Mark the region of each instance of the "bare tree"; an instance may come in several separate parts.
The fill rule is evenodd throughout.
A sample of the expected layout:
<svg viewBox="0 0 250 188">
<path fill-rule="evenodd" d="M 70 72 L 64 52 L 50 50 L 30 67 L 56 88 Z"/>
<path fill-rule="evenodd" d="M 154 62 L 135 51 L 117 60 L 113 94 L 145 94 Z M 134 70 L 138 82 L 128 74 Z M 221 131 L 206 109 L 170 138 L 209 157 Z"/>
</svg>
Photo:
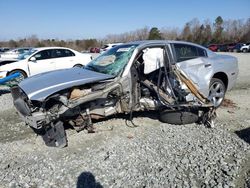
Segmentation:
<svg viewBox="0 0 250 188">
<path fill-rule="evenodd" d="M 179 29 L 177 28 L 163 28 L 162 27 L 161 32 L 163 39 L 170 40 L 177 40 L 179 36 Z"/>
<path fill-rule="evenodd" d="M 176 28 L 161 28 L 163 29 L 145 27 L 132 31 L 126 32 L 119 34 L 110 34 L 99 40 L 95 39 L 83 39 L 71 40 L 49 39 L 39 39 L 36 35 L 32 35 L 26 38 L 15 40 L 4 41 L 0 41 L 0 47 L 9 47 L 13 48 L 18 47 L 34 47 L 57 46 L 62 46 L 72 48 L 80 51 L 89 49 L 91 47 L 99 47 L 106 43 L 122 42 L 126 42 L 140 40 L 145 40 L 153 36 L 152 40 L 153 39 L 182 40 L 189 41 L 201 44 L 219 43 L 236 42 L 241 42 L 245 43 L 250 42 L 250 17 L 246 20 L 223 20 L 221 16 L 218 16 L 213 23 L 208 19 L 201 23 L 196 17 L 190 21 L 186 23 L 182 29 Z"/>
</svg>

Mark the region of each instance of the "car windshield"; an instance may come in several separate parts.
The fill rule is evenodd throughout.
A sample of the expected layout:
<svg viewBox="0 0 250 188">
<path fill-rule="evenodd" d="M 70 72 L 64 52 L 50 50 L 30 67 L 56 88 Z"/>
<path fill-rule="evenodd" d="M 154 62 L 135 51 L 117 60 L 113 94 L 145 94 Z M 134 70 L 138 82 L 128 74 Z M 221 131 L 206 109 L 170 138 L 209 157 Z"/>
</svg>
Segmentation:
<svg viewBox="0 0 250 188">
<path fill-rule="evenodd" d="M 32 49 L 30 50 L 29 51 L 19 55 L 18 58 L 18 60 L 22 60 L 25 59 L 32 54 L 38 50 Z"/>
<path fill-rule="evenodd" d="M 116 76 L 121 72 L 128 62 L 131 57 L 133 52 L 137 45 L 120 45 L 113 48 L 102 54 L 98 57 L 85 66 L 85 69 L 91 70 L 93 71 L 111 75 Z"/>
</svg>

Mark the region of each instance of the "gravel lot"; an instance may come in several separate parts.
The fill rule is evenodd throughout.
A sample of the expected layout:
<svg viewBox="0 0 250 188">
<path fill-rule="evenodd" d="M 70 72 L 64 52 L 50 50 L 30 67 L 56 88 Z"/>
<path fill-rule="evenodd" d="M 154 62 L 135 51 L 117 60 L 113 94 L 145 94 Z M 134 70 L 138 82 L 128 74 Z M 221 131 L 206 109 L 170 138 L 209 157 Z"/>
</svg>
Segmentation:
<svg viewBox="0 0 250 188">
<path fill-rule="evenodd" d="M 236 87 L 231 91 L 227 93 L 226 98 L 230 100 L 226 105 L 217 110 L 218 116 L 215 128 L 210 129 L 203 126 L 194 124 L 178 126 L 162 123 L 157 120 L 157 114 L 151 113 L 136 113 L 133 121 L 136 126 L 132 128 L 132 123 L 125 120 L 126 116 L 120 116 L 95 124 L 97 132 L 92 134 L 84 132 L 77 133 L 69 128 L 67 132 L 69 146 L 63 149 L 46 147 L 41 138 L 37 136 L 20 120 L 13 107 L 12 100 L 7 88 L 0 87 L 0 187 L 104 187 L 250 187 L 250 102 L 249 98 L 250 92 L 250 54 L 243 54 L 231 53 L 239 59 L 240 74 Z"/>
</svg>

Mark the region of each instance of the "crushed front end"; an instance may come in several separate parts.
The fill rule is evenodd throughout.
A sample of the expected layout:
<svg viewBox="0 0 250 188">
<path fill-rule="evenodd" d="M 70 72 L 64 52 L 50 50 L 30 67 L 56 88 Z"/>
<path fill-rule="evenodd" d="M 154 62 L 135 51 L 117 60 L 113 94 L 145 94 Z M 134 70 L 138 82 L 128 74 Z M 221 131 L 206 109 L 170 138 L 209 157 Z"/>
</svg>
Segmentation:
<svg viewBox="0 0 250 188">
<path fill-rule="evenodd" d="M 66 136 L 63 124 L 61 121 L 55 122 L 52 120 L 58 118 L 57 115 L 53 114 L 45 113 L 42 111 L 40 111 L 38 107 L 33 105 L 26 94 L 22 91 L 20 87 L 16 86 L 11 88 L 11 91 L 13 99 L 13 103 L 23 121 L 33 129 L 35 133 L 41 135 L 47 146 L 51 146 L 62 147 L 66 146 L 67 144 Z"/>
</svg>

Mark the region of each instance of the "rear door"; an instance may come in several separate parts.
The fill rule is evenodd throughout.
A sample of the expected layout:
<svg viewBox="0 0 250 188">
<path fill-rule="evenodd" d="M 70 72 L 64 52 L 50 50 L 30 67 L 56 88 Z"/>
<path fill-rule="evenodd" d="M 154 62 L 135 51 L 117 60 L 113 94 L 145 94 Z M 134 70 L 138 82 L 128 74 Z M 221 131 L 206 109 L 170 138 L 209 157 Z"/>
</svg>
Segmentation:
<svg viewBox="0 0 250 188">
<path fill-rule="evenodd" d="M 177 43 L 173 43 L 175 44 L 172 44 L 172 50 L 173 50 L 176 62 L 176 66 L 180 68 L 196 85 L 200 91 L 201 92 L 206 96 L 208 96 L 209 92 L 209 85 L 211 76 L 213 72 L 211 63 L 209 63 L 209 59 L 208 59 L 206 50 L 196 46 L 188 44 Z"/>
<path fill-rule="evenodd" d="M 47 49 L 49 50 L 43 50 L 38 52 L 32 56 L 28 61 L 29 71 L 30 75 L 33 75 L 38 74 L 44 72 L 55 70 L 56 66 L 55 61 L 52 57 L 52 49 Z M 31 61 L 31 58 L 34 57 L 35 57 L 35 60 L 33 61 Z"/>
<path fill-rule="evenodd" d="M 56 62 L 56 69 L 60 69 L 71 68 L 75 65 L 78 64 L 80 64 L 80 62 L 76 62 L 75 54 L 70 50 L 66 49 L 54 49 L 53 54 L 54 61 Z"/>
</svg>

